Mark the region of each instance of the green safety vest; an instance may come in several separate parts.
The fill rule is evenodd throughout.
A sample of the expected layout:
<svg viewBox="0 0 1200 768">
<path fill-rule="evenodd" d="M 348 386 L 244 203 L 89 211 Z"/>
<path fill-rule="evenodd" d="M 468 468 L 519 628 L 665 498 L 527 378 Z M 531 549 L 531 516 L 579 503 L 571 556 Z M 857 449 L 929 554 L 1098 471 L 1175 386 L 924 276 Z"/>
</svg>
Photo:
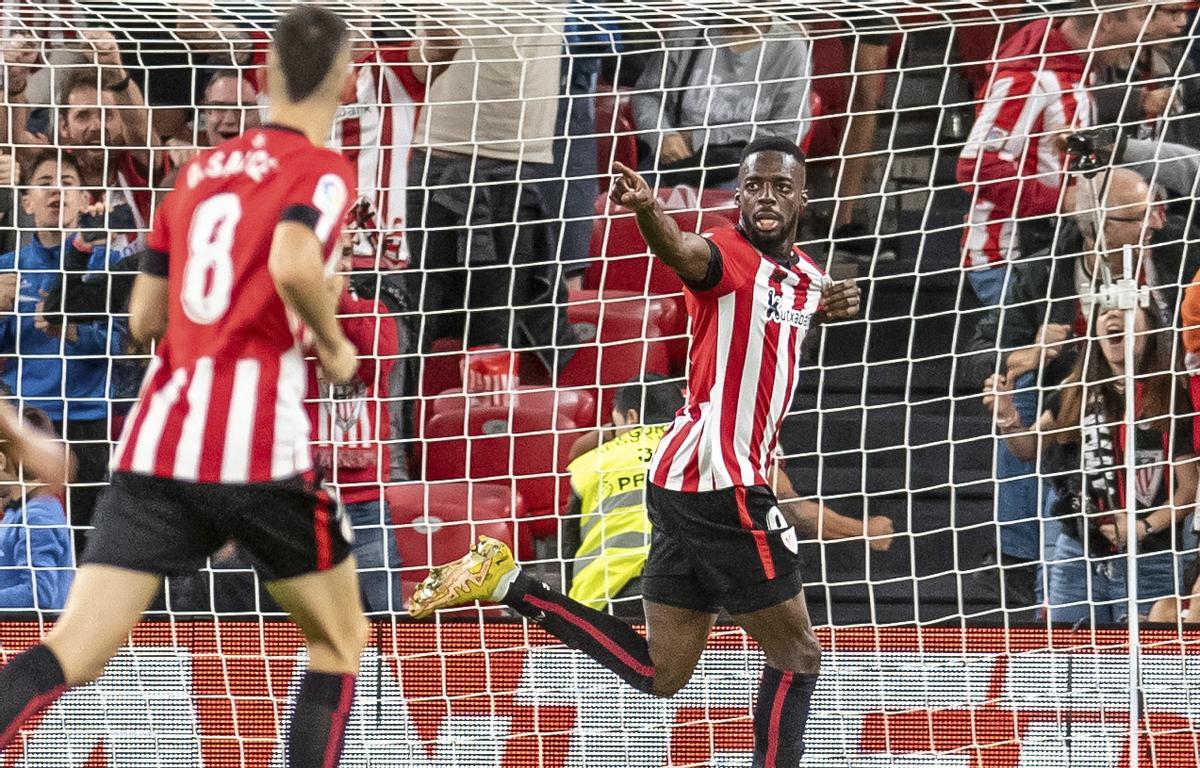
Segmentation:
<svg viewBox="0 0 1200 768">
<path fill-rule="evenodd" d="M 647 470 L 656 448 L 667 430 L 667 424 L 634 429 L 575 459 L 569 466 L 572 488 L 581 499 L 580 546 L 573 564 L 573 578 L 569 597 L 600 610 L 632 580 L 642 573 L 649 550 L 651 526 L 645 504 L 645 489 Z"/>
</svg>

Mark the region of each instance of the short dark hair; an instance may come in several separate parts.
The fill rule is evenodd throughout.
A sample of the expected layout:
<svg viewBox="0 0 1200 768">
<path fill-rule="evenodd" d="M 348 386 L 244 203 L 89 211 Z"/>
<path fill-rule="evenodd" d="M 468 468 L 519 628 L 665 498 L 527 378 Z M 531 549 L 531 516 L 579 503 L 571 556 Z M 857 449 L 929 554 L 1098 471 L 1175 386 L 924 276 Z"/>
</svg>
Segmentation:
<svg viewBox="0 0 1200 768">
<path fill-rule="evenodd" d="M 640 379 L 633 379 L 617 391 L 614 400 L 614 408 L 623 413 L 633 410 L 638 412 L 642 424 L 660 424 L 672 421 L 676 413 L 685 403 L 678 383 L 660 374 L 647 373 Z"/>
<path fill-rule="evenodd" d="M 302 101 L 313 94 L 328 75 L 338 55 L 346 45 L 349 37 L 348 27 L 341 17 L 329 10 L 313 5 L 299 5 L 292 8 L 278 23 L 273 34 L 272 44 L 283 78 L 288 98 L 294 102 Z"/>
<path fill-rule="evenodd" d="M 23 169 L 19 183 L 23 187 L 32 187 L 32 181 L 38 167 L 47 162 L 53 162 L 59 165 L 60 169 L 64 166 L 69 166 L 82 178 L 82 172 L 77 159 L 72 155 L 62 150 L 51 148 L 44 148 L 37 151 L 22 164 Z"/>
<path fill-rule="evenodd" d="M 767 151 L 779 152 L 792 157 L 802 164 L 806 163 L 806 156 L 796 143 L 783 137 L 775 136 L 764 136 L 755 139 L 746 146 L 742 154 L 741 161 L 743 163 L 754 154 Z"/>
</svg>

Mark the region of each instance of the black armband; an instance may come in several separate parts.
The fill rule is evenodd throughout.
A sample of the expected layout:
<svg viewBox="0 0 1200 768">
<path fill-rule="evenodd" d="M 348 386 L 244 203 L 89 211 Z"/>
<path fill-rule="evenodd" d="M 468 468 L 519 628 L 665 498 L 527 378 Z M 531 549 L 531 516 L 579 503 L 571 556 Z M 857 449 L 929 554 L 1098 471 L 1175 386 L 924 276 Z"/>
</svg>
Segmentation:
<svg viewBox="0 0 1200 768">
<path fill-rule="evenodd" d="M 306 226 L 307 228 L 315 230 L 321 215 L 317 209 L 308 205 L 296 204 L 290 206 L 283 211 L 280 220 L 294 222 Z"/>
<path fill-rule="evenodd" d="M 723 260 L 718 246 L 711 239 L 707 241 L 710 252 L 710 259 L 707 272 L 704 278 L 698 281 L 683 280 L 684 284 L 693 291 L 704 291 L 711 290 L 719 284 L 723 276 Z"/>
<path fill-rule="evenodd" d="M 164 252 L 149 248 L 146 248 L 141 254 L 139 261 L 140 272 L 150 275 L 164 278 L 168 276 L 168 254 Z"/>
</svg>

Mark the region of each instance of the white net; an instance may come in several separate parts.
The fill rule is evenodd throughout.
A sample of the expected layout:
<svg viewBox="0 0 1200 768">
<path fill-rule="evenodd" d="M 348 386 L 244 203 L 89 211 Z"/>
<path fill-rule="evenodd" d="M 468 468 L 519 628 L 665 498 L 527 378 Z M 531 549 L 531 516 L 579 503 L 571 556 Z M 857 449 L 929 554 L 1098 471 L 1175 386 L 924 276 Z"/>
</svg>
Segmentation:
<svg viewBox="0 0 1200 768">
<path fill-rule="evenodd" d="M 744 144 L 767 134 L 795 140 L 806 151 L 809 206 L 799 246 L 836 280 L 857 278 L 865 294 L 860 317 L 813 330 L 796 398 L 780 431 L 780 502 L 800 533 L 807 601 L 825 651 L 804 766 L 1200 766 L 1194 635 L 1196 449 L 1189 368 L 1200 349 L 1200 300 L 1188 292 L 1200 262 L 1191 218 L 1200 166 L 1200 88 L 1191 4 L 1101 2 L 1101 16 L 1074 2 L 666 2 L 332 3 L 356 29 L 355 67 L 331 138 L 358 169 L 359 197 L 346 247 L 352 292 L 342 306 L 367 370 L 361 386 L 311 391 L 317 461 L 346 504 L 372 627 L 343 765 L 470 766 L 749 765 L 760 651 L 724 615 L 689 685 L 669 702 L 629 692 L 610 673 L 493 606 L 448 611 L 428 625 L 407 621 L 401 607 L 430 566 L 459 556 L 480 533 L 506 540 L 537 576 L 637 622 L 648 525 L 638 507 L 646 465 L 612 467 L 593 458 L 634 409 L 643 422 L 672 405 L 688 372 L 689 314 L 678 277 L 650 257 L 631 214 L 605 200 L 614 162 L 641 169 L 684 231 L 736 226 L 735 177 Z M 0 377 L 15 402 L 40 409 L 75 452 L 76 478 L 62 504 L 5 460 L 0 483 L 8 502 L 0 528 L 0 661 L 36 642 L 63 603 L 112 447 L 149 355 L 129 341 L 127 300 L 148 222 L 183 162 L 265 119 L 262 71 L 271 28 L 286 2 L 25 2 L 3 2 L 4 99 L 0 125 Z M 5 766 L 283 765 L 278 741 L 303 662 L 302 643 L 232 544 L 194 577 L 174 578 L 102 680 L 62 698 L 3 753 Z M 1121 356 L 1125 311 L 1138 316 L 1132 379 Z M 1126 619 L 1131 605 L 1155 621 L 1131 653 Z M 1138 593 L 1130 599 L 1124 563 L 1129 539 L 1138 542 Z M 1131 310 L 1114 291 L 1123 275 L 1150 298 Z M 1125 381 L 1135 381 L 1135 424 L 1124 416 Z"/>
</svg>

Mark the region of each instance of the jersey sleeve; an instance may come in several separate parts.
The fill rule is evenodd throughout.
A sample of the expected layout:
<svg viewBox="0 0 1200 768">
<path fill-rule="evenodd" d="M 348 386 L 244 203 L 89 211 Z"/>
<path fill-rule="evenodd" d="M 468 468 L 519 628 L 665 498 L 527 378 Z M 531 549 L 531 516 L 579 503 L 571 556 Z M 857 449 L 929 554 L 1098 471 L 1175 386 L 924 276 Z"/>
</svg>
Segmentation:
<svg viewBox="0 0 1200 768">
<path fill-rule="evenodd" d="M 169 228 L 170 210 L 174 207 L 172 203 L 177 193 L 171 191 L 162 200 L 156 208 L 150 231 L 145 239 L 145 250 L 140 263 L 140 271 L 158 277 L 166 277 L 168 273 L 168 256 L 170 248 L 170 237 Z"/>
<path fill-rule="evenodd" d="M 693 294 L 701 298 L 717 298 L 731 293 L 752 280 L 759 266 L 760 258 L 758 253 L 737 230 L 722 228 L 705 232 L 702 236 L 708 240 L 712 248 L 715 263 L 709 269 L 720 269 L 720 277 L 711 288 L 688 287 Z"/>
<path fill-rule="evenodd" d="M 379 49 L 380 61 L 392 71 L 414 102 L 424 103 L 426 95 L 426 85 L 416 76 L 416 68 L 426 66 L 419 59 L 415 41 L 406 41 L 400 44 L 384 46 Z"/>
<path fill-rule="evenodd" d="M 321 242 L 324 249 L 328 251 L 340 235 L 355 189 L 354 175 L 349 163 L 334 152 L 323 152 L 310 169 L 305 169 L 285 199 L 280 221 L 294 221 L 310 228 Z"/>
</svg>

